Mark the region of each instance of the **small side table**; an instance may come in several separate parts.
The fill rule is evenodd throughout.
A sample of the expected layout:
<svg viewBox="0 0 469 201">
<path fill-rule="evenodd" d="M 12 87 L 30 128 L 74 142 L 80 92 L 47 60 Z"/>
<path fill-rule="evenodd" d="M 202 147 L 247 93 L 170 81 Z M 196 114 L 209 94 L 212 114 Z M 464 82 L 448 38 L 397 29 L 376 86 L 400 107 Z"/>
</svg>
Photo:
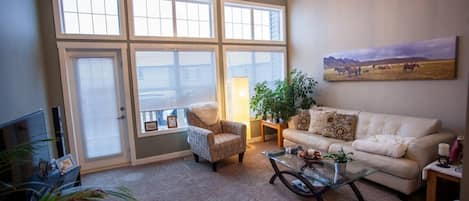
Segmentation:
<svg viewBox="0 0 469 201">
<path fill-rule="evenodd" d="M 262 141 L 265 142 L 265 135 L 264 126 L 267 127 L 278 130 L 277 131 L 277 144 L 279 147 L 283 147 L 283 130 L 288 127 L 288 124 L 286 123 L 274 123 L 263 120 L 262 119 L 260 126 L 260 134 L 261 132 Z"/>
<path fill-rule="evenodd" d="M 437 166 L 437 161 L 434 162 L 426 166 L 423 170 L 423 179 L 428 181 L 427 182 L 427 187 L 426 200 L 429 201 L 436 201 L 437 199 L 437 187 L 438 179 L 441 179 L 451 181 L 460 184 L 460 181 L 462 177 L 462 173 L 457 172 L 455 171 L 456 167 L 451 165 L 451 167 L 449 168 L 442 168 Z"/>
</svg>

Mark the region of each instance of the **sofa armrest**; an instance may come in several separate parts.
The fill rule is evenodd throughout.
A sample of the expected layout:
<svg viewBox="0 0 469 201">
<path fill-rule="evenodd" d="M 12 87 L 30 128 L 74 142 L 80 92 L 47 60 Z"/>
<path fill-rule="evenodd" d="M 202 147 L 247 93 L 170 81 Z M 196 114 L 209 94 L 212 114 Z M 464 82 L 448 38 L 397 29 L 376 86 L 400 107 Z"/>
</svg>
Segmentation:
<svg viewBox="0 0 469 201">
<path fill-rule="evenodd" d="M 449 133 L 437 133 L 418 138 L 408 145 L 408 149 L 404 157 L 416 161 L 419 165 L 420 170 L 427 165 L 437 159 L 438 147 L 438 143 L 447 143 L 451 144 L 455 139 L 456 135 Z"/>
<path fill-rule="evenodd" d="M 245 124 L 237 122 L 229 121 L 225 120 L 221 120 L 222 131 L 225 133 L 229 133 L 239 135 L 241 136 L 243 142 L 245 143 L 246 141 L 247 126 Z"/>
<path fill-rule="evenodd" d="M 288 128 L 297 129 L 298 121 L 298 115 L 297 115 L 290 117 L 290 120 L 288 122 Z"/>
<path fill-rule="evenodd" d="M 202 146 L 208 148 L 214 145 L 214 135 L 212 131 L 202 128 L 193 126 L 189 126 L 188 131 L 188 143 L 194 146 Z"/>
</svg>

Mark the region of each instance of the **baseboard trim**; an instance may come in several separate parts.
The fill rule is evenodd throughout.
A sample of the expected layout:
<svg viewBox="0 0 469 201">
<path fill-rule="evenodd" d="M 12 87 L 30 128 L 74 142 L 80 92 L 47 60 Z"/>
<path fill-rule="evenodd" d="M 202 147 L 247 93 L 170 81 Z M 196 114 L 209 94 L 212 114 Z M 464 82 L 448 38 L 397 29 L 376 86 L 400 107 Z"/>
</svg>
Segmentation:
<svg viewBox="0 0 469 201">
<path fill-rule="evenodd" d="M 249 141 L 248 139 L 248 143 L 262 142 L 260 141 L 262 141 L 262 137 L 260 136 L 252 138 Z M 265 138 L 266 142 L 267 140 L 276 139 L 277 137 L 277 135 L 275 134 L 271 134 L 273 135 L 266 135 Z"/>
<path fill-rule="evenodd" d="M 165 154 L 148 157 L 137 159 L 130 165 L 134 166 L 146 164 L 158 162 L 167 160 L 179 158 L 191 155 L 193 151 L 189 150 L 184 150 L 182 151 L 181 151 Z"/>
<path fill-rule="evenodd" d="M 104 167 L 100 168 L 88 169 L 84 170 L 80 170 L 80 173 L 84 175 L 97 172 L 108 170 L 124 167 L 130 166 L 130 163 L 128 162 L 120 164 Z"/>
</svg>

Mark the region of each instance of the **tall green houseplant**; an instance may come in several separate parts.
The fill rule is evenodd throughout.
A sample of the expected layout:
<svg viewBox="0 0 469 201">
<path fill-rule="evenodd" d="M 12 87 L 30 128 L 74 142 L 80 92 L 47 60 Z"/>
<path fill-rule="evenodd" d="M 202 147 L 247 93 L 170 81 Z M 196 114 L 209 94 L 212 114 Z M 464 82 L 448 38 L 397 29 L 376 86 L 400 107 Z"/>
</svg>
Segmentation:
<svg viewBox="0 0 469 201">
<path fill-rule="evenodd" d="M 317 103 L 314 98 L 316 89 L 318 82 L 304 72 L 296 70 L 293 70 L 289 75 L 289 80 L 277 80 L 272 89 L 268 87 L 267 82 L 257 83 L 254 89 L 255 95 L 251 97 L 250 106 L 255 113 L 257 118 L 261 117 L 266 120 L 267 114 L 271 114 L 275 117 L 288 121 L 291 116 L 295 115 L 298 109 L 308 109 L 313 105 Z"/>
<path fill-rule="evenodd" d="M 294 102 L 294 107 L 298 109 L 308 109 L 312 106 L 316 104 L 315 97 L 315 91 L 318 84 L 318 82 L 314 80 L 314 78 L 309 76 L 305 73 L 299 70 L 294 69 L 290 74 L 290 86 L 292 91 Z"/>
</svg>

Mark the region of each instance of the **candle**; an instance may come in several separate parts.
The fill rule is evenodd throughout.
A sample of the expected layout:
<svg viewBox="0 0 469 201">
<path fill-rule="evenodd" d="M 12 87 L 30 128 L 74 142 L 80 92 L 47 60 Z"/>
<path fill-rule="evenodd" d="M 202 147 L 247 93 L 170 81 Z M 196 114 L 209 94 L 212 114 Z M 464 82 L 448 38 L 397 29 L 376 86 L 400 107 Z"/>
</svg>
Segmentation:
<svg viewBox="0 0 469 201">
<path fill-rule="evenodd" d="M 450 148 L 449 144 L 444 143 L 440 143 L 438 146 L 438 154 L 441 156 L 449 156 L 449 150 Z"/>
<path fill-rule="evenodd" d="M 308 149 L 307 152 L 308 157 L 309 156 L 313 156 L 316 150 L 312 149 Z"/>
</svg>

